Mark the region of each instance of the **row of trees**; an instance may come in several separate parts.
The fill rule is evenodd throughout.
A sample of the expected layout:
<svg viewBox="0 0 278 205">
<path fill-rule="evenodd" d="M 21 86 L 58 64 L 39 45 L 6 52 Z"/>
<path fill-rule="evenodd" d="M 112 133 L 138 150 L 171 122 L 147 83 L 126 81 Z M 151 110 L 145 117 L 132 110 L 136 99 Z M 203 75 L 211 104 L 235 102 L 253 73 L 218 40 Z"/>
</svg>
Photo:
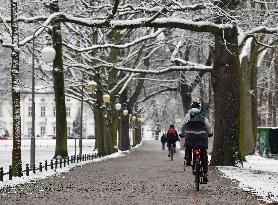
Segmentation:
<svg viewBox="0 0 278 205">
<path fill-rule="evenodd" d="M 57 131 L 55 156 L 67 157 L 65 99 L 65 93 L 80 100 L 81 95 L 81 79 L 97 81 L 97 90 L 93 93 L 85 89 L 85 101 L 90 104 L 94 112 L 98 150 L 107 154 L 112 153 L 116 144 L 117 130 L 120 130 L 120 149 L 129 149 L 129 118 L 122 114 L 119 122 L 119 113 L 114 106 L 117 101 L 130 111 L 143 112 L 147 109 L 147 100 L 160 93 L 168 91 L 180 93 L 184 112 L 188 109 L 191 102 L 193 90 L 200 82 L 205 73 L 210 72 L 215 108 L 215 137 L 212 158 L 212 165 L 234 165 L 240 162 L 246 154 L 254 153 L 257 116 L 257 97 L 258 59 L 264 57 L 276 42 L 275 36 L 277 29 L 274 24 L 277 3 L 273 0 L 267 3 L 249 0 L 243 1 L 174 1 L 132 1 L 128 2 L 116 0 L 109 2 L 100 0 L 92 2 L 84 0 L 78 1 L 68 1 L 61 6 L 57 0 L 51 0 L 35 2 L 10 0 L 11 12 L 6 13 L 7 17 L 1 18 L 3 23 L 1 29 L 7 33 L 3 35 L 2 45 L 11 49 L 12 57 L 11 63 L 13 114 L 13 137 L 14 141 L 13 158 L 14 167 L 20 163 L 20 86 L 20 68 L 25 68 L 29 63 L 22 60 L 19 56 L 29 52 L 28 44 L 32 39 L 31 31 L 40 25 L 51 25 L 53 29 L 52 42 L 56 52 L 52 75 L 42 71 L 41 75 L 45 82 L 54 85 L 57 119 L 56 123 Z M 169 83 L 164 83 L 155 89 L 147 89 L 154 88 L 150 76 L 159 75 L 158 81 L 162 78 L 169 79 Z M 104 104 L 102 100 L 102 94 L 111 94 L 111 104 Z M 43 28 L 37 31 L 36 36 L 43 32 Z M 176 80 L 174 85 L 170 80 Z M 22 28 L 18 29 L 19 24 Z"/>
</svg>

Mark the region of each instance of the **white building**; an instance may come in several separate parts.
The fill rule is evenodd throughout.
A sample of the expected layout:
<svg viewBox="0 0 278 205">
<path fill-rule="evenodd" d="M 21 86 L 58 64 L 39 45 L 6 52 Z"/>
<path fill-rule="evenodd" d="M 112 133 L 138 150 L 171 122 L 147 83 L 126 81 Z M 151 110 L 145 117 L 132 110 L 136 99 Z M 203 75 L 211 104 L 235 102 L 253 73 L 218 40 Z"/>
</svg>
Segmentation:
<svg viewBox="0 0 278 205">
<path fill-rule="evenodd" d="M 56 114 L 54 94 L 53 92 L 42 92 L 40 93 L 36 93 L 35 98 L 35 135 L 40 137 L 45 136 L 56 136 Z M 32 130 L 32 97 L 31 93 L 21 93 L 21 129 L 23 137 L 30 137 Z M 10 136 L 12 136 L 12 103 L 7 100 L 0 102 L 0 131 L 7 130 Z M 68 135 L 72 134 L 73 122 L 77 116 L 81 106 L 81 102 L 77 100 L 72 98 L 66 97 L 66 105 L 67 125 L 67 129 Z M 93 113 L 89 106 L 84 102 L 83 111 L 83 136 L 95 135 L 95 130 Z"/>
</svg>

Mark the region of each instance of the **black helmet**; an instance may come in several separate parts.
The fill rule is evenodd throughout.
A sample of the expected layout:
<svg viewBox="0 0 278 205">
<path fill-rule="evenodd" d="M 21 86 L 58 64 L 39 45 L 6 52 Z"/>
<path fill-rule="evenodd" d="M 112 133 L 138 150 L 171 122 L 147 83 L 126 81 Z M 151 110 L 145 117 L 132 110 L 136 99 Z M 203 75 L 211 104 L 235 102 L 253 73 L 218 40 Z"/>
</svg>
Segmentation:
<svg viewBox="0 0 278 205">
<path fill-rule="evenodd" d="M 191 108 L 195 108 L 200 109 L 201 108 L 201 104 L 198 102 L 192 102 L 191 107 Z"/>
</svg>

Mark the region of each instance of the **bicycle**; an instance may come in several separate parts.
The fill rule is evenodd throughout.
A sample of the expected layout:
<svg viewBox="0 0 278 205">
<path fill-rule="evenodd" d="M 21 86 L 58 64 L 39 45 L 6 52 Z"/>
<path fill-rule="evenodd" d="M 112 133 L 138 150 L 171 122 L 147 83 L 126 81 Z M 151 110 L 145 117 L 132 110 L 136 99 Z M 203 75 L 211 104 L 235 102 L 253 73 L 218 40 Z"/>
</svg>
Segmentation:
<svg viewBox="0 0 278 205">
<path fill-rule="evenodd" d="M 202 152 L 201 148 L 197 147 L 193 148 L 193 163 L 192 168 L 193 174 L 195 177 L 195 181 L 194 179 L 195 184 L 195 188 L 198 192 L 199 190 L 199 185 L 202 184 L 206 184 L 208 183 L 204 181 L 204 172 L 203 167 Z"/>
</svg>

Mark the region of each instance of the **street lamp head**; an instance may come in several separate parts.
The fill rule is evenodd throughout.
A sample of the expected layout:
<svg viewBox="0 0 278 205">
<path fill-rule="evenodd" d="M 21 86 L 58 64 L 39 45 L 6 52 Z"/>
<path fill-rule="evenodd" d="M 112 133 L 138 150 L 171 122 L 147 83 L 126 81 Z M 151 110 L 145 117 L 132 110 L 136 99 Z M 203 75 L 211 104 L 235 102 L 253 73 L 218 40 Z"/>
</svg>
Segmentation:
<svg viewBox="0 0 278 205">
<path fill-rule="evenodd" d="M 106 94 L 104 96 L 103 94 L 103 99 L 104 103 L 110 103 L 110 95 Z"/>
<path fill-rule="evenodd" d="M 132 121 L 135 121 L 136 120 L 136 116 L 132 116 Z"/>
<path fill-rule="evenodd" d="M 122 106 L 121 105 L 120 103 L 116 103 L 115 106 L 116 110 L 120 111 Z"/>
<path fill-rule="evenodd" d="M 44 62 L 48 63 L 52 63 L 55 57 L 56 53 L 55 49 L 53 47 L 49 46 L 46 47 L 41 50 L 41 55 Z"/>
<path fill-rule="evenodd" d="M 89 81 L 87 85 L 88 88 L 93 91 L 96 89 L 97 85 L 98 84 L 94 81 Z"/>
<path fill-rule="evenodd" d="M 128 115 L 128 110 L 126 109 L 124 110 L 123 111 L 123 115 L 126 116 Z"/>
</svg>

